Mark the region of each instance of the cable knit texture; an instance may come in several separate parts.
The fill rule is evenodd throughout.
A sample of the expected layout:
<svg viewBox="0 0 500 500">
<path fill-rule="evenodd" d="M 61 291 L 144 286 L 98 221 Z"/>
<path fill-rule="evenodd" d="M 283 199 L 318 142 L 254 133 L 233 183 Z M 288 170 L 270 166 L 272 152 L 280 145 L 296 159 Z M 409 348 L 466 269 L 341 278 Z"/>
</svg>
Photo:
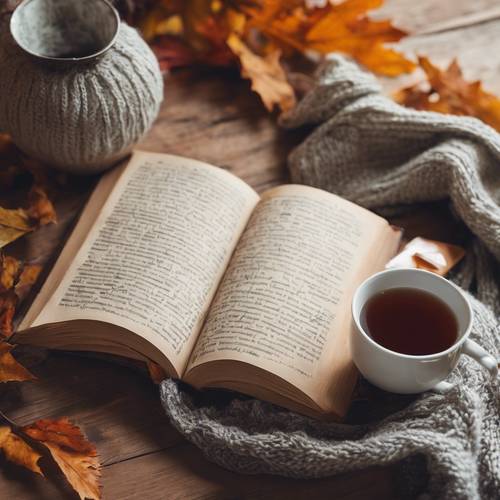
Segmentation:
<svg viewBox="0 0 500 500">
<path fill-rule="evenodd" d="M 109 166 L 128 153 L 150 127 L 158 113 L 163 96 L 163 79 L 155 56 L 136 30 L 122 23 L 114 46 L 97 60 L 84 63 L 58 65 L 43 63 L 32 58 L 15 44 L 5 24 L 0 27 L 0 131 L 10 133 L 16 145 L 27 154 L 62 169 L 79 173 L 95 173 Z"/>
<path fill-rule="evenodd" d="M 222 402 L 170 380 L 162 382 L 161 393 L 164 407 L 174 426 L 212 460 L 229 469 L 245 473 L 269 473 L 302 478 L 322 477 L 376 465 L 399 464 L 401 495 L 406 499 L 424 492 L 441 499 L 496 499 L 500 490 L 500 403 L 498 383 L 472 359 L 462 356 L 457 369 L 448 377 L 454 388 L 444 394 L 430 392 L 417 396 L 398 396 L 379 391 L 362 381 L 346 422 L 342 424 L 319 422 L 253 399 L 233 395 Z M 500 253 L 500 137 L 494 130 L 474 119 L 414 111 L 401 107 L 382 95 L 375 78 L 344 59 L 335 56 L 319 72 L 317 86 L 281 122 L 286 127 L 313 126 L 313 131 L 288 159 L 292 180 L 329 190 L 371 209 L 381 210 L 398 205 L 448 198 L 459 216 L 476 236 L 473 246 L 453 279 L 465 289 L 474 288 L 475 297 L 469 296 L 475 315 L 472 338 L 498 358 L 500 344 L 498 272 Z"/>
</svg>

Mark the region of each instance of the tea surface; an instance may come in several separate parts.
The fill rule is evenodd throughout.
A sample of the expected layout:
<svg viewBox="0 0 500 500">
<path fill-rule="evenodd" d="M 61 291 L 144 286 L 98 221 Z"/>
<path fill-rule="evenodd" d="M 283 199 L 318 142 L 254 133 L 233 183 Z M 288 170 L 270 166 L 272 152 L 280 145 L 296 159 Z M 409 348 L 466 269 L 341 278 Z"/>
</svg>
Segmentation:
<svg viewBox="0 0 500 500">
<path fill-rule="evenodd" d="M 436 296 L 424 291 L 411 288 L 392 288 L 374 295 L 365 303 L 361 316 L 361 321 L 363 328 L 376 342 L 389 350 L 408 355 L 425 355 L 437 353 L 446 350 L 456 342 L 458 333 L 458 322 L 453 312 L 448 305 Z"/>
</svg>

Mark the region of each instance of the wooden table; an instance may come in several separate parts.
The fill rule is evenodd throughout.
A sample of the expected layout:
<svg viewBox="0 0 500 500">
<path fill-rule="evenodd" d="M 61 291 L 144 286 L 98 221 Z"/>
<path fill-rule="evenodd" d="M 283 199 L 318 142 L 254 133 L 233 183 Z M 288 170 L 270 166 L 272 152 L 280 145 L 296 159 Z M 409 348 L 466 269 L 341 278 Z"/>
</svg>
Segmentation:
<svg viewBox="0 0 500 500">
<path fill-rule="evenodd" d="M 243 476 L 226 471 L 204 459 L 200 451 L 183 439 L 169 424 L 160 405 L 157 388 L 145 376 L 111 363 L 59 353 L 49 353 L 43 363 L 33 362 L 33 370 L 40 381 L 11 386 L 1 393 L 1 409 L 20 424 L 27 424 L 39 418 L 68 416 L 79 425 L 96 445 L 103 465 L 104 499 L 124 499 L 300 498 L 338 498 L 361 499 L 397 497 L 395 468 L 380 468 L 319 480 L 296 480 L 267 476 Z M 278 130 L 274 116 L 269 116 L 249 87 L 232 72 L 202 70 L 180 72 L 167 78 L 164 104 L 157 122 L 142 144 L 143 149 L 182 155 L 203 160 L 228 169 L 260 191 L 287 180 L 285 164 L 288 151 L 301 139 L 299 135 Z M 438 63 L 446 63 L 454 56 L 458 56 L 469 78 L 482 78 L 491 90 L 500 92 L 500 38 L 500 6 L 496 0 L 451 0 L 438 2 L 434 0 L 389 0 L 382 12 L 414 34 L 402 43 L 403 48 L 427 54 Z M 12 244 L 8 252 L 45 264 L 45 276 L 56 257 L 96 179 L 78 179 L 72 181 L 57 202 L 60 224 L 45 228 Z M 77 497 L 60 481 L 40 478 L 0 459 L 0 499 L 68 499 Z M 456 239 L 455 227 L 451 225 L 444 210 L 427 207 L 399 221 L 407 227 L 410 235 L 419 234 L 451 240 Z M 397 85 L 392 81 L 385 83 L 388 89 Z"/>
</svg>

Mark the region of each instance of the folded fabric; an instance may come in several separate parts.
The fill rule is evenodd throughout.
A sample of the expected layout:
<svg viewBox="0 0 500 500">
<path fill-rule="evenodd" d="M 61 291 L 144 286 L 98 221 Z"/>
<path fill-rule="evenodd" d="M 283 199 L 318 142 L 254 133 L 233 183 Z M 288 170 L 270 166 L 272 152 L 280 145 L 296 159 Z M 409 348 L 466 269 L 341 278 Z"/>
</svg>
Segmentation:
<svg viewBox="0 0 500 500">
<path fill-rule="evenodd" d="M 161 391 L 164 408 L 176 428 L 203 451 L 208 458 L 229 469 L 245 473 L 269 473 L 301 478 L 322 477 L 377 465 L 400 464 L 401 494 L 406 498 L 426 492 L 435 498 L 457 499 L 497 498 L 500 490 L 500 398 L 498 382 L 473 361 L 463 356 L 457 368 L 448 379 L 454 387 L 444 394 L 430 392 L 414 397 L 390 395 L 361 382 L 359 390 L 364 398 L 356 401 L 344 424 L 319 422 L 253 399 L 236 397 L 219 406 L 172 380 L 162 382 Z M 500 299 L 498 278 L 500 255 L 500 135 L 477 119 L 414 111 L 401 107 L 382 95 L 375 77 L 341 57 L 335 55 L 320 69 L 316 87 L 290 112 L 281 118 L 282 125 L 289 128 L 309 126 L 314 130 L 290 155 L 289 164 L 292 182 L 307 184 L 331 191 L 368 208 L 380 211 L 406 204 L 449 199 L 453 209 L 476 237 L 473 246 L 453 280 L 466 289 L 474 288 L 475 298 L 470 296 L 475 315 L 472 338 L 498 358 L 500 346 Z"/>
</svg>

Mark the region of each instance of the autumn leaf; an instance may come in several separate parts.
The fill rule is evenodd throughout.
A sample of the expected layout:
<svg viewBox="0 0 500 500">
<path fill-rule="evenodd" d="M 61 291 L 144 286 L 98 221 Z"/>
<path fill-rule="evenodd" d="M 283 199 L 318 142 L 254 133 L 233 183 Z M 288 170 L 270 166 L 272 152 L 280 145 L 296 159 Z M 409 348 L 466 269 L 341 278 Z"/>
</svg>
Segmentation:
<svg viewBox="0 0 500 500">
<path fill-rule="evenodd" d="M 28 213 L 23 209 L 6 209 L 0 206 L 0 248 L 6 245 L 27 233 L 28 232 L 32 231 L 33 227 L 30 223 Z"/>
<path fill-rule="evenodd" d="M 410 87 L 401 89 L 393 94 L 393 98 L 401 104 L 420 110 L 425 110 L 458 115 L 465 115 L 477 117 L 500 132 L 500 98 L 484 90 L 480 81 L 466 82 L 457 61 L 453 60 L 445 71 L 435 66 L 425 57 L 419 57 L 417 62 L 427 76 L 427 82 L 417 84 Z"/>
<path fill-rule="evenodd" d="M 13 357 L 11 353 L 13 346 L 5 342 L 0 342 L 0 383 L 6 382 L 19 381 L 17 382 L 32 380 L 37 379 Z"/>
<path fill-rule="evenodd" d="M 27 296 L 33 285 L 36 281 L 42 269 L 40 265 L 29 264 L 24 266 L 15 285 L 14 291 L 20 302 Z"/>
<path fill-rule="evenodd" d="M 13 288 L 14 284 L 19 273 L 20 267 L 20 261 L 11 256 L 0 255 L 0 292 L 3 292 Z"/>
<path fill-rule="evenodd" d="M 374 72 L 388 76 L 392 76 L 411 71 L 415 68 L 415 64 L 384 44 L 398 42 L 407 33 L 395 27 L 387 20 L 374 21 L 366 15 L 368 11 L 380 7 L 384 0 L 349 0 L 339 3 L 329 3 L 323 8 L 307 8 L 302 1 L 274 0 L 264 0 L 259 3 L 259 8 L 247 7 L 241 8 L 248 16 L 248 28 L 256 28 L 273 41 L 283 48 L 294 49 L 303 53 L 314 51 L 323 54 L 339 51 L 351 56 Z"/>
<path fill-rule="evenodd" d="M 276 104 L 284 111 L 291 108 L 295 103 L 294 91 L 288 82 L 284 71 L 279 63 L 280 51 L 275 51 L 262 58 L 251 51 L 236 35 L 232 34 L 228 39 L 227 42 L 232 51 L 238 56 L 241 64 L 243 76 L 250 79 L 252 83 L 251 88 L 258 93 L 267 109 L 272 111 Z"/>
<path fill-rule="evenodd" d="M 9 338 L 13 333 L 13 320 L 16 308 L 17 302 L 17 297 L 12 289 L 0 295 L 0 339 L 5 338 Z"/>
<path fill-rule="evenodd" d="M 45 190 L 45 189 L 38 185 L 33 185 L 28 196 L 29 204 L 27 211 L 27 213 L 32 220 L 36 221 L 37 224 L 41 226 L 57 222 L 56 212 L 52 203 L 49 199 Z"/>
<path fill-rule="evenodd" d="M 65 418 L 55 420 L 40 420 L 29 426 L 23 427 L 21 431 L 32 439 L 46 447 L 70 484 L 82 500 L 87 499 L 95 500 L 100 499 L 100 488 L 99 484 L 100 474 L 100 466 L 95 446 L 86 439 L 80 429 Z"/>
<path fill-rule="evenodd" d="M 0 449 L 8 460 L 16 464 L 24 467 L 43 476 L 43 474 L 38 465 L 38 461 L 42 456 L 33 449 L 20 437 L 13 433 L 10 427 L 6 426 L 0 426 Z"/>
<path fill-rule="evenodd" d="M 149 374 L 152 380 L 155 384 L 159 384 L 164 380 L 168 377 L 167 376 L 164 370 L 157 363 L 148 360 L 147 362 L 147 366 Z"/>
<path fill-rule="evenodd" d="M 13 333 L 13 319 L 17 305 L 27 296 L 32 286 L 36 281 L 41 270 L 41 266 L 32 264 L 24 264 L 11 256 L 0 255 L 0 338 L 9 338 Z"/>
</svg>

